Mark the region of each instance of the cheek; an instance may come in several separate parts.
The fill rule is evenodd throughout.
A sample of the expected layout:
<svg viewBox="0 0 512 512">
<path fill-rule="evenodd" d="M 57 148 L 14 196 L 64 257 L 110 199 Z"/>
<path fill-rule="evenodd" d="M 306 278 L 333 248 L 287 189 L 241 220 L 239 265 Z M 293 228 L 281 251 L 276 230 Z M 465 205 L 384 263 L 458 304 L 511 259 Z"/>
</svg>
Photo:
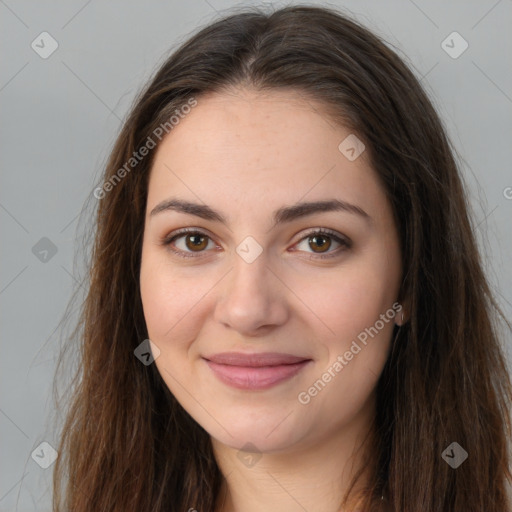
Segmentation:
<svg viewBox="0 0 512 512">
<path fill-rule="evenodd" d="M 205 279 L 196 279 L 192 275 L 184 276 L 165 262 L 160 255 L 147 251 L 143 256 L 140 277 L 141 297 L 149 338 L 162 348 L 168 348 L 169 340 L 173 340 L 177 342 L 193 335 L 194 326 L 199 324 L 193 320 L 200 310 L 201 299 L 207 291 L 209 286 Z"/>
<path fill-rule="evenodd" d="M 310 395 L 314 413 L 318 415 L 327 430 L 337 427 L 356 415 L 367 402 L 373 391 L 387 359 L 394 329 L 395 312 L 392 308 L 395 298 L 394 268 L 385 268 L 376 261 L 367 260 L 356 265 L 348 265 L 334 275 L 326 275 L 310 295 L 309 299 L 314 306 L 314 311 L 334 333 L 321 339 L 327 350 L 327 356 L 319 362 L 318 370 L 303 391 Z M 338 414 L 332 414 L 332 410 L 337 410 Z"/>
<path fill-rule="evenodd" d="M 326 333 L 330 332 L 333 338 L 341 343 L 356 336 L 360 332 L 366 328 L 372 326 L 391 306 L 395 300 L 395 286 L 393 271 L 367 259 L 367 261 L 353 262 L 349 265 L 342 266 L 336 271 L 331 270 L 322 274 L 316 273 L 313 286 L 310 280 L 301 280 L 300 286 L 296 288 L 297 294 L 323 324 Z"/>
</svg>

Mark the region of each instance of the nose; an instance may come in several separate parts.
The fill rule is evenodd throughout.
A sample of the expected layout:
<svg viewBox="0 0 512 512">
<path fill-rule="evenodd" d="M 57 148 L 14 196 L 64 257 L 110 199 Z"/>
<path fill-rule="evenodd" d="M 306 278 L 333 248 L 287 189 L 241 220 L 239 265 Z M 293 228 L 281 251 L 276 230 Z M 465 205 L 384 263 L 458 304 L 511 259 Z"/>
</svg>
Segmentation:
<svg viewBox="0 0 512 512">
<path fill-rule="evenodd" d="M 246 336 L 258 336 L 269 330 L 285 323 L 289 316 L 289 308 L 287 294 L 288 290 L 279 277 L 277 272 L 269 266 L 269 262 L 264 251 L 257 259 L 250 263 L 235 254 L 233 268 L 222 282 L 218 292 L 218 298 L 215 310 L 215 320 L 236 331 Z"/>
</svg>

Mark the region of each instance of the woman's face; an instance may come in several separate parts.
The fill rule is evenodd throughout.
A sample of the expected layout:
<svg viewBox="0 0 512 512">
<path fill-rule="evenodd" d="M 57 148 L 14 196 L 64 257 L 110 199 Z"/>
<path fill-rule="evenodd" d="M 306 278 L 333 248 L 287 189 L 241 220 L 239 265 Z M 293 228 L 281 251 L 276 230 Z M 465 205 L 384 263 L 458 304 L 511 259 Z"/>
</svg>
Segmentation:
<svg viewBox="0 0 512 512">
<path fill-rule="evenodd" d="M 333 124 L 323 113 L 321 105 L 292 92 L 276 91 L 264 94 L 245 89 L 197 98 L 199 104 L 178 123 L 158 147 L 149 181 L 140 278 L 142 300 L 149 337 L 160 352 L 155 363 L 166 385 L 189 414 L 215 439 L 238 450 L 251 442 L 259 451 L 276 451 L 309 445 L 346 428 L 373 411 L 374 389 L 388 354 L 394 322 L 400 322 L 401 313 L 395 313 L 401 275 L 400 248 L 391 208 L 367 157 L 348 130 Z M 241 353 L 241 358 L 218 356 L 229 352 Z M 192 233 L 177 233 L 184 228 Z"/>
</svg>

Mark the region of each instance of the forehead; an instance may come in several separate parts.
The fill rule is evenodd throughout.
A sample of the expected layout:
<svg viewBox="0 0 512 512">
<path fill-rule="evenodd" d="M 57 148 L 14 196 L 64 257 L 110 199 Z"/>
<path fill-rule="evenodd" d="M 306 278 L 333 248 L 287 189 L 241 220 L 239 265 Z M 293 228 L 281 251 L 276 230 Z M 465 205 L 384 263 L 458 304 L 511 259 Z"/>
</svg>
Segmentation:
<svg viewBox="0 0 512 512">
<path fill-rule="evenodd" d="M 170 132 L 159 145 L 151 171 L 148 194 L 148 210 L 170 194 L 218 205 L 223 211 L 232 207 L 261 210 L 272 209 L 301 200 L 312 201 L 335 197 L 368 206 L 367 211 L 385 208 L 384 193 L 364 151 L 359 158 L 351 161 L 339 149 L 340 143 L 353 134 L 346 128 L 334 123 L 324 110 L 323 105 L 298 92 L 277 90 L 262 92 L 243 89 L 207 95 L 197 99 L 197 104 Z"/>
</svg>

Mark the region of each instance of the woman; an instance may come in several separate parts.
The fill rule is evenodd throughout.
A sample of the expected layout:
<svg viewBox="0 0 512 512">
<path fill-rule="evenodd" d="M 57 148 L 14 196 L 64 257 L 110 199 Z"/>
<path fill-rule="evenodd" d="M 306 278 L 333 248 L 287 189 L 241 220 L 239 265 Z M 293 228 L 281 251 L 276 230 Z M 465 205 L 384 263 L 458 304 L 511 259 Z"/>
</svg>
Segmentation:
<svg viewBox="0 0 512 512">
<path fill-rule="evenodd" d="M 137 100 L 111 153 L 102 185 L 93 192 L 99 203 L 89 288 L 80 323 L 82 354 L 55 469 L 54 509 L 80 511 L 289 511 L 388 510 L 414 512 L 510 510 L 510 382 L 495 322 L 502 315 L 489 290 L 468 215 L 466 194 L 443 127 L 428 98 L 404 63 L 378 37 L 333 10 L 305 6 L 284 8 L 269 15 L 255 10 L 229 16 L 203 29 L 167 59 Z"/>
</svg>

